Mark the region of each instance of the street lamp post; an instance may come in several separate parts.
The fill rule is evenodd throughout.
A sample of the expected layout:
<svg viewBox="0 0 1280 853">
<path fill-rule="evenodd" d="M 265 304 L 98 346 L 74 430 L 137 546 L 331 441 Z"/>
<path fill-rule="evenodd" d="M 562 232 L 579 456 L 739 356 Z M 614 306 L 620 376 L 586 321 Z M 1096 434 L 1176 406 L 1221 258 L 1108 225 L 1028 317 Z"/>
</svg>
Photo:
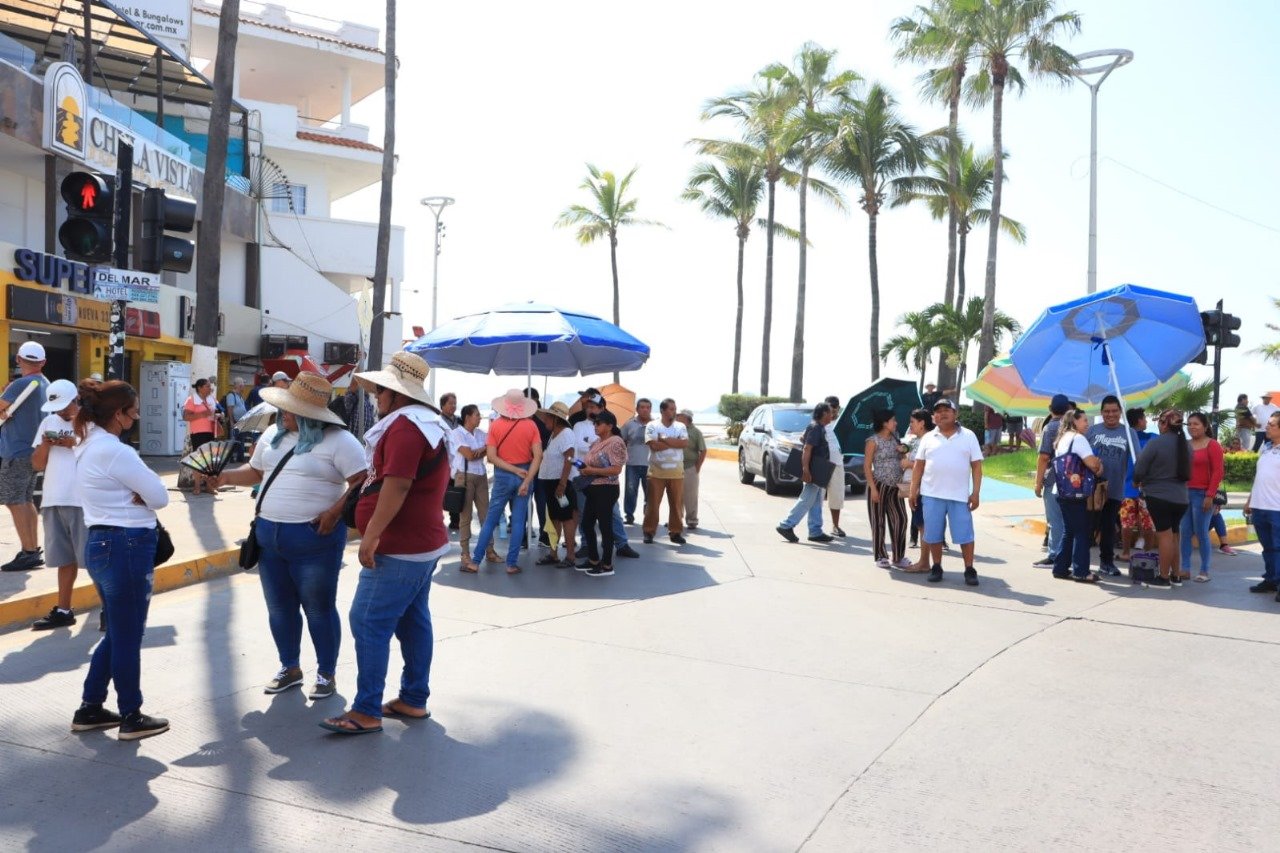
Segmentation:
<svg viewBox="0 0 1280 853">
<path fill-rule="evenodd" d="M 437 310 L 438 298 L 438 260 L 440 252 L 440 240 L 444 229 L 440 219 L 445 208 L 455 203 L 455 198 L 444 196 L 432 196 L 421 199 L 421 204 L 431 210 L 435 220 L 435 232 L 433 262 L 433 272 L 431 314 L 431 326 L 434 331 L 438 324 Z M 433 400 L 436 392 L 435 385 L 436 371 L 432 370 L 429 375 L 429 393 Z"/>
<path fill-rule="evenodd" d="M 1091 294 L 1097 291 L 1097 109 L 1098 90 L 1105 79 L 1117 68 L 1131 62 L 1135 56 L 1132 51 L 1124 49 L 1101 49 L 1076 55 L 1078 65 L 1074 73 L 1091 91 L 1090 176 L 1087 292 Z M 1102 60 L 1097 64 L 1085 66 L 1085 61 L 1094 59 Z M 1090 82 L 1085 76 L 1100 74 L 1096 81 Z"/>
</svg>

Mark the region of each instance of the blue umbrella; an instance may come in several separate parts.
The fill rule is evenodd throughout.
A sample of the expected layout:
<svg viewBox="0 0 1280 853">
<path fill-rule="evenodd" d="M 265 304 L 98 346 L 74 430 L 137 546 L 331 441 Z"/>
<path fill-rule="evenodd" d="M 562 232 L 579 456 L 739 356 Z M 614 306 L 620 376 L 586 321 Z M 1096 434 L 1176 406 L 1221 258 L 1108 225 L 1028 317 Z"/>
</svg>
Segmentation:
<svg viewBox="0 0 1280 853">
<path fill-rule="evenodd" d="M 594 315 L 533 302 L 508 304 L 486 312 L 459 317 L 440 326 L 407 346 L 408 350 L 419 354 L 434 368 L 447 368 L 466 372 L 511 375 L 570 376 L 639 369 L 647 360 L 651 351 L 648 346 L 618 327 Z"/>
<path fill-rule="evenodd" d="M 1121 286 L 1048 308 L 1014 344 L 1009 357 L 1027 387 L 1035 393 L 1050 395 L 1061 393 L 1078 402 L 1097 402 L 1112 392 L 1123 401 L 1124 394 L 1142 390 L 1166 381 L 1202 351 L 1206 344 L 1198 308 L 1192 297 L 1132 285 Z"/>
</svg>

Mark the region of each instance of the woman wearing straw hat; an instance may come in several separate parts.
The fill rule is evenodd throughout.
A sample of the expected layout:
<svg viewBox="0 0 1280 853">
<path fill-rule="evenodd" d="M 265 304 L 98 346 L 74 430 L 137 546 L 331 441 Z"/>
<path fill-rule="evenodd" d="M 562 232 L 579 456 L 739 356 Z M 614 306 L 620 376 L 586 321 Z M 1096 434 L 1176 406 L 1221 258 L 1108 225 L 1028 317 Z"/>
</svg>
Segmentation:
<svg viewBox="0 0 1280 853">
<path fill-rule="evenodd" d="M 434 637 L 428 603 L 432 575 L 440 558 L 452 548 L 444 521 L 443 498 L 450 476 L 450 460 L 454 454 L 449 425 L 442 419 L 425 386 L 429 366 L 420 356 L 402 351 L 394 355 L 385 369 L 355 374 L 354 380 L 366 391 L 375 395 L 380 418 L 365 436 L 369 475 L 356 505 L 355 519 L 362 536 L 358 555 L 362 568 L 350 613 L 350 625 L 355 644 L 358 671 L 356 697 L 347 713 L 323 721 L 320 726 L 339 735 L 381 732 L 383 716 L 425 719 Z M 398 638 L 404 663 L 397 698 L 383 704 L 391 639 Z"/>
<path fill-rule="evenodd" d="M 549 437 L 538 472 L 538 487 L 543 496 L 547 513 L 558 536 L 565 543 L 566 555 L 565 560 L 559 560 L 556 549 L 548 548 L 546 554 L 536 562 L 540 565 L 556 565 L 561 568 L 572 568 L 576 560 L 574 544 L 576 500 L 573 479 L 577 475 L 573 463 L 577 439 L 569 425 L 569 412 L 566 404 L 558 402 L 545 409 L 538 409 L 537 415 L 549 432 Z"/>
<path fill-rule="evenodd" d="M 260 491 L 255 534 L 261 548 L 259 575 L 268 611 L 270 629 L 278 651 L 280 668 L 263 690 L 268 694 L 280 693 L 304 682 L 299 658 L 304 614 L 316 655 L 318 672 L 309 698 L 323 699 L 335 694 L 334 674 L 341 640 L 341 623 L 335 602 L 347 527 L 340 522 L 344 493 L 364 480 L 367 464 L 361 443 L 341 426 L 341 420 L 327 408 L 332 390 L 329 382 L 317 374 L 303 370 L 287 388 L 263 388 L 261 398 L 280 410 L 280 418 L 263 433 L 248 464 L 209 479 L 214 490 L 224 484 L 249 485 L 268 483 Z"/>
<path fill-rule="evenodd" d="M 498 418 L 492 423 L 487 440 L 487 454 L 495 472 L 488 510 L 471 560 L 478 565 L 482 553 L 489 547 L 496 527 L 508 504 L 512 504 L 512 520 L 506 564 L 508 574 L 518 574 L 521 570 L 517 562 L 525 535 L 525 526 L 530 495 L 542 460 L 541 435 L 532 417 L 537 410 L 537 404 L 518 389 L 510 389 L 506 394 L 493 400 L 492 407 Z"/>
</svg>

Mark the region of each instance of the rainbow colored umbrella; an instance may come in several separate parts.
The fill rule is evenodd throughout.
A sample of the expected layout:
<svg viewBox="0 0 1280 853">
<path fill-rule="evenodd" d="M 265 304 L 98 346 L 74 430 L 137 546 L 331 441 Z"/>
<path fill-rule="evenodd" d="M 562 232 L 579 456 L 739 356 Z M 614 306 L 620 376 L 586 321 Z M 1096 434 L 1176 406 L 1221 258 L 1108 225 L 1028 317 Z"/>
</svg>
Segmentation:
<svg viewBox="0 0 1280 853">
<path fill-rule="evenodd" d="M 1008 414 L 1023 416 L 1043 416 L 1048 410 L 1050 398 L 1033 392 L 1028 389 L 1009 357 L 1005 355 L 995 359 L 982 369 L 974 381 L 965 387 L 965 393 L 973 400 Z M 1179 371 L 1171 378 L 1153 387 L 1125 394 L 1124 401 L 1128 407 L 1144 407 L 1165 398 L 1188 384 L 1191 376 L 1185 371 Z M 1095 412 L 1103 396 L 1110 393 L 1110 389 L 1102 388 L 1096 399 L 1073 400 L 1087 412 Z"/>
</svg>

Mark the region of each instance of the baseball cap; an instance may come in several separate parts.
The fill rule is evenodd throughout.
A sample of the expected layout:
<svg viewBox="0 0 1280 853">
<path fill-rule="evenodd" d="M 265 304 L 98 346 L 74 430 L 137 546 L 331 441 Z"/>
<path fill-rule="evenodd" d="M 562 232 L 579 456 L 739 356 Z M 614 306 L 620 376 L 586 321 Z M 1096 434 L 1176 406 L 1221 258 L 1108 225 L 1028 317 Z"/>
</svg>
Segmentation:
<svg viewBox="0 0 1280 853">
<path fill-rule="evenodd" d="M 280 381 L 290 381 L 288 374 L 283 371 L 276 371 L 271 377 L 271 382 Z"/>
<path fill-rule="evenodd" d="M 71 402 L 75 401 L 78 395 L 78 390 L 75 384 L 69 380 L 63 379 L 57 379 L 48 386 L 46 394 L 46 401 L 41 407 L 41 411 L 48 413 L 62 412 Z"/>
<path fill-rule="evenodd" d="M 21 344 L 17 352 L 17 357 L 29 361 L 46 361 L 46 353 L 44 348 L 40 343 L 33 341 L 27 341 Z"/>
<path fill-rule="evenodd" d="M 1056 415 L 1063 415 L 1071 406 L 1071 402 L 1067 396 L 1059 393 L 1054 395 L 1051 400 L 1049 408 L 1051 412 Z"/>
<path fill-rule="evenodd" d="M 693 421 L 693 414 L 692 410 L 686 409 L 682 409 L 677 412 L 677 416 L 686 417 Z"/>
<path fill-rule="evenodd" d="M 958 409 L 951 399 L 944 397 L 935 402 L 933 409 L 935 411 L 941 407 L 951 408 L 953 411 Z"/>
</svg>

